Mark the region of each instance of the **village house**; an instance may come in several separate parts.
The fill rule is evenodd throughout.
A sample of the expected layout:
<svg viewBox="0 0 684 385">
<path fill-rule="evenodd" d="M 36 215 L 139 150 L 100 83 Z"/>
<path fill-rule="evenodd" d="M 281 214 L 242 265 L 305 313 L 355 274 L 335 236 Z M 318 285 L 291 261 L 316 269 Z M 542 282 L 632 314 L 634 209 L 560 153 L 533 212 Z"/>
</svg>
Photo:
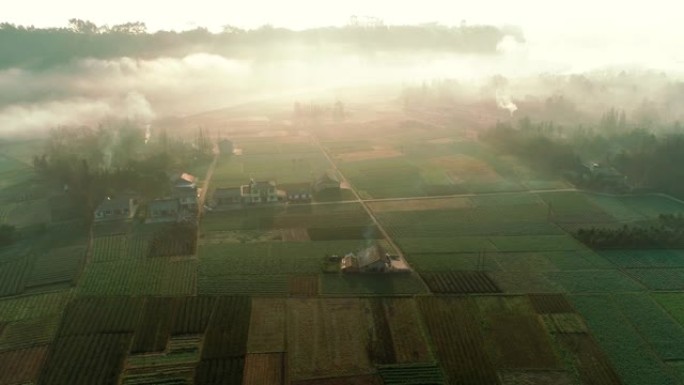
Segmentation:
<svg viewBox="0 0 684 385">
<path fill-rule="evenodd" d="M 353 253 L 349 253 L 342 258 L 340 262 L 340 268 L 343 273 L 367 273 L 371 272 L 375 273 L 382 272 L 387 272 L 391 270 L 391 262 L 388 254 L 384 252 L 380 246 L 374 245 L 362 250 L 355 254 Z"/>
<path fill-rule="evenodd" d="M 291 183 L 287 184 L 279 185 L 279 188 L 283 190 L 286 194 L 287 201 L 294 203 L 306 203 L 312 200 L 311 183 Z"/>
<path fill-rule="evenodd" d="M 240 187 L 231 187 L 227 188 L 217 188 L 214 192 L 213 197 L 213 201 L 215 205 L 220 206 L 241 205 L 243 199 Z"/>
<path fill-rule="evenodd" d="M 175 187 L 172 192 L 172 198 L 178 199 L 180 208 L 183 210 L 190 212 L 194 212 L 198 211 L 199 195 L 201 191 L 199 188 Z"/>
<path fill-rule="evenodd" d="M 251 180 L 249 184 L 241 186 L 241 195 L 243 199 L 243 203 L 260 203 L 279 202 L 279 196 L 283 196 L 284 192 L 277 190 L 275 181 L 257 181 Z"/>
<path fill-rule="evenodd" d="M 337 189 L 338 191 L 340 188 L 340 181 L 338 177 L 334 171 L 329 170 L 317 178 L 312 185 L 313 192 L 317 194 L 327 190 Z"/>
<path fill-rule="evenodd" d="M 175 222 L 179 220 L 180 210 L 180 204 L 178 199 L 167 198 L 169 199 L 159 199 L 149 202 L 146 223 Z"/>
<path fill-rule="evenodd" d="M 123 219 L 128 219 L 133 218 L 136 212 L 138 205 L 137 199 L 127 196 L 121 196 L 123 197 L 113 198 L 107 197 L 96 209 L 94 214 L 95 218 L 95 221 L 99 221 Z"/>
</svg>

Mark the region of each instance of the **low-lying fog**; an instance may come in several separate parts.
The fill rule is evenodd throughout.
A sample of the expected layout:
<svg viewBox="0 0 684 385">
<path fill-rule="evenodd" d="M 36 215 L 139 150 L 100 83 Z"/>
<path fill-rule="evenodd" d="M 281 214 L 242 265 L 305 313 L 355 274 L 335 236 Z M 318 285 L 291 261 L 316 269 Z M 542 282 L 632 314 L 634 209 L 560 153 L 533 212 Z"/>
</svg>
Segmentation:
<svg viewBox="0 0 684 385">
<path fill-rule="evenodd" d="M 356 52 L 338 49 L 323 42 L 303 50 L 293 45 L 291 49 L 278 47 L 278 54 L 233 58 L 213 53 L 193 52 L 189 54 L 145 59 L 118 57 L 110 59 L 78 59 L 62 64 L 40 68 L 17 66 L 0 70 L 0 134 L 33 134 L 59 125 L 91 125 L 109 119 L 129 119 L 146 123 L 162 117 L 188 115 L 256 100 L 281 97 L 289 104 L 308 91 L 374 85 L 394 85 L 386 99 L 399 99 L 401 87 L 418 85 L 435 80 L 452 79 L 457 81 L 459 102 L 494 101 L 501 107 L 513 111 L 524 106 L 526 101 L 560 95 L 580 108 L 599 114 L 612 107 L 630 110 L 649 105 L 657 109 L 660 116 L 672 120 L 683 119 L 682 112 L 676 105 L 684 98 L 684 87 L 679 69 L 683 64 L 684 57 L 673 45 L 638 51 L 650 45 L 643 42 L 602 40 L 600 45 L 576 38 L 566 40 L 545 38 L 537 32 L 534 38 L 522 39 L 505 34 L 491 53 L 458 53 L 433 50 Z"/>
</svg>

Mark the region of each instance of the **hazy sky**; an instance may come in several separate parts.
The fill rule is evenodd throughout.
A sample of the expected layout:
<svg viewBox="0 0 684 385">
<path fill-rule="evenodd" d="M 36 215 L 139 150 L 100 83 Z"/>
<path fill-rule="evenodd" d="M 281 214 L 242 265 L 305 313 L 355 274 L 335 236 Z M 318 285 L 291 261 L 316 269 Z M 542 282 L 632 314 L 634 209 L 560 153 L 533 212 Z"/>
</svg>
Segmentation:
<svg viewBox="0 0 684 385">
<path fill-rule="evenodd" d="M 434 21 L 449 24 L 458 24 L 464 19 L 470 23 L 519 24 L 532 30 L 547 29 L 555 31 L 580 32 L 586 28 L 589 32 L 613 33 L 622 29 L 638 30 L 649 35 L 667 31 L 684 37 L 684 26 L 678 22 L 679 12 L 678 2 L 662 0 L 638 1 L 607 1 L 585 0 L 563 1 L 518 0 L 514 1 L 500 0 L 459 1 L 455 0 L 389 1 L 357 0 L 291 0 L 285 1 L 269 0 L 197 0 L 180 2 L 140 0 L 97 1 L 87 0 L 22 0 L 3 7 L 1 18 L 15 23 L 42 26 L 65 25 L 68 19 L 74 17 L 92 20 L 99 24 L 111 24 L 136 20 L 146 21 L 152 29 L 185 29 L 193 25 L 213 27 L 229 24 L 245 27 L 256 27 L 267 23 L 292 28 L 303 28 L 322 25 L 338 25 L 346 23 L 351 15 L 380 17 L 390 23 L 414 23 Z"/>
</svg>

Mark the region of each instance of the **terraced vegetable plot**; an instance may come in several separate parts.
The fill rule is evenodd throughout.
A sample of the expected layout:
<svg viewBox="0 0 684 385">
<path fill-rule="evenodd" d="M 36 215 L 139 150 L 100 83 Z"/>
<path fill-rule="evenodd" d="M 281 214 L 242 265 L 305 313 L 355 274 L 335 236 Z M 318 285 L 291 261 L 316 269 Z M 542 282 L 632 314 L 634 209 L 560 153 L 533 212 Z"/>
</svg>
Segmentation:
<svg viewBox="0 0 684 385">
<path fill-rule="evenodd" d="M 84 262 L 86 246 L 74 246 L 55 249 L 45 254 L 38 256 L 34 261 L 26 283 L 27 288 L 52 285 L 62 283 L 68 286 L 74 284 L 78 277 Z"/>
<path fill-rule="evenodd" d="M 173 299 L 174 303 L 175 314 L 171 328 L 171 335 L 181 335 L 198 334 L 203 333 L 207 326 L 214 309 L 215 297 L 203 296 L 187 296 L 183 297 L 178 297 Z"/>
<path fill-rule="evenodd" d="M 60 320 L 58 316 L 17 321 L 7 324 L 0 333 L 0 350 L 10 350 L 48 344 L 53 340 L 56 335 Z"/>
<path fill-rule="evenodd" d="M 391 335 L 395 361 L 406 364 L 411 363 L 434 362 L 434 358 L 428 345 L 425 333 L 417 306 L 414 300 L 409 298 L 383 298 L 383 304 L 389 331 Z"/>
<path fill-rule="evenodd" d="M 5 351 L 0 351 L 0 384 L 16 384 L 33 383 L 37 382 L 40 372 L 48 353 L 49 346 L 45 345 L 30 348 Z"/>
<path fill-rule="evenodd" d="M 607 295 L 572 295 L 571 299 L 578 310 L 585 318 L 591 331 L 609 358 L 612 364 L 623 381 L 628 384 L 676 384 L 680 382 L 650 348 L 648 343 L 643 339 L 629 321 L 621 312 L 618 306 Z"/>
<path fill-rule="evenodd" d="M 446 384 L 443 373 L 439 367 L 433 364 L 415 364 L 411 365 L 402 365 L 382 366 L 378 368 L 379 373 L 382 378 L 385 385 L 407 385 L 430 384 L 437 385 Z"/>
<path fill-rule="evenodd" d="M 202 352 L 202 360 L 209 360 L 243 356 L 246 352 L 246 345 L 247 341 L 251 310 L 251 301 L 249 297 L 239 297 L 218 297 L 216 301 L 214 311 L 208 325 L 205 335 L 204 344 Z"/>
<path fill-rule="evenodd" d="M 41 318 L 60 315 L 69 302 L 73 297 L 73 291 L 60 291 L 60 292 L 37 294 L 0 300 L 0 322 L 8 322 L 36 318 Z"/>
<path fill-rule="evenodd" d="M 243 385 L 260 385 L 264 384 L 275 385 L 280 385 L 284 384 L 285 376 L 284 357 L 284 353 L 267 353 L 263 354 L 247 354 L 245 358 Z"/>
<path fill-rule="evenodd" d="M 132 334 L 115 334 L 98 334 L 61 337 L 53 344 L 42 372 L 39 382 L 43 384 L 82 384 L 86 385 L 99 384 L 110 384 L 114 385 L 118 383 Z"/>
<path fill-rule="evenodd" d="M 484 349 L 484 340 L 477 321 L 472 315 L 477 313 L 472 303 L 468 298 L 452 297 L 419 297 L 417 301 L 423 316 L 423 320 L 431 337 L 435 352 L 449 383 L 460 383 L 490 385 L 500 384 L 500 382 L 493 365 Z"/>
<path fill-rule="evenodd" d="M 454 271 L 446 273 L 423 273 L 421 274 L 430 289 L 434 293 L 452 293 L 456 294 L 477 293 L 499 293 L 501 291 L 496 284 L 486 273 L 474 271 Z"/>
<path fill-rule="evenodd" d="M 387 274 L 380 273 L 376 274 L 321 274 L 321 291 L 323 295 L 399 295 L 423 293 L 426 292 L 426 288 L 420 279 L 413 274 Z"/>
<path fill-rule="evenodd" d="M 294 381 L 316 378 L 335 377 L 372 373 L 371 363 L 366 350 L 369 342 L 367 333 L 359 333 L 358 330 L 367 330 L 367 319 L 364 314 L 363 300 L 355 298 L 343 299 L 299 299 L 292 298 L 288 300 L 287 319 L 288 330 L 287 335 L 288 361 L 290 369 L 289 378 Z"/>
<path fill-rule="evenodd" d="M 65 312 L 59 333 L 60 337 L 79 335 L 107 333 L 131 333 L 131 337 L 139 324 L 139 320 L 144 304 L 144 298 L 140 297 L 84 297 L 73 300 L 68 306 Z"/>
<path fill-rule="evenodd" d="M 122 260 L 109 262 L 93 263 L 87 266 L 83 274 L 79 289 L 80 293 L 86 295 L 192 295 L 196 293 L 197 260 L 191 259 L 179 259 L 152 258 L 141 260 Z"/>
<path fill-rule="evenodd" d="M 279 298 L 253 298 L 251 311 L 249 331 L 247 342 L 247 353 L 260 353 L 285 352 L 285 332 L 286 304 L 285 299 Z"/>
</svg>

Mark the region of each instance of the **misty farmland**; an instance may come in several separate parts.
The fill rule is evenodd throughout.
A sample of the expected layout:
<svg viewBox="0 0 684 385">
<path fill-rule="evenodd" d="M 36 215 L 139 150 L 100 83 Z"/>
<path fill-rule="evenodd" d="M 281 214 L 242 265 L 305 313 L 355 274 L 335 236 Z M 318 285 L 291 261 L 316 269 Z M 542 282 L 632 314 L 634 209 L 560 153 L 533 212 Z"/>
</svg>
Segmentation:
<svg viewBox="0 0 684 385">
<path fill-rule="evenodd" d="M 387 26 L 379 22 L 297 31 L 274 28 L 148 33 L 140 22 L 105 27 L 74 18 L 68 28 L 40 29 L 1 24 L 0 37 L 13 54 L 0 60 L 0 202 L 0 384 L 270 384 L 274 385 L 523 384 L 683 384 L 684 380 L 684 136 L 682 129 L 684 84 L 678 74 L 633 67 L 564 72 L 524 60 L 525 38 L 519 28 L 480 26 Z M 41 55 L 22 47 L 49 43 L 56 48 Z"/>
</svg>

